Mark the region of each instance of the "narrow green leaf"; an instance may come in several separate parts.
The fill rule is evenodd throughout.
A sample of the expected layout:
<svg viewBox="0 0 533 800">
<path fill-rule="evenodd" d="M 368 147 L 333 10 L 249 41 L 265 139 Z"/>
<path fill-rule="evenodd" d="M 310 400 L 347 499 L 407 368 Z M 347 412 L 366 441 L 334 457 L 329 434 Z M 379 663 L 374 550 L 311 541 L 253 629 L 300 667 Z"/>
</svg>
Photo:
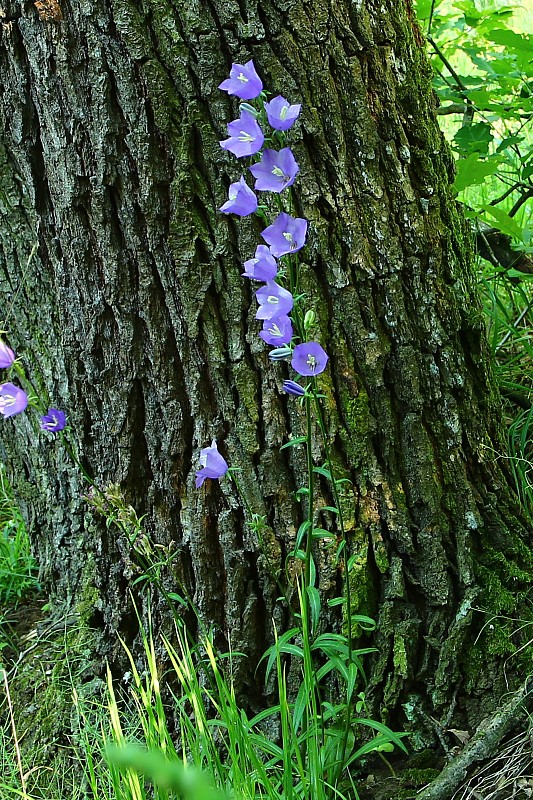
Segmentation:
<svg viewBox="0 0 533 800">
<path fill-rule="evenodd" d="M 302 681 L 293 708 L 293 717 L 292 721 L 293 727 L 296 732 L 299 730 L 306 707 L 309 703 L 309 698 L 308 694 L 309 688 L 308 684 L 304 681 Z"/>
<path fill-rule="evenodd" d="M 347 567 L 347 571 L 350 572 L 359 559 L 359 558 L 358 554 L 353 554 L 348 560 Z"/>
<path fill-rule="evenodd" d="M 167 596 L 170 599 L 184 606 L 188 606 L 187 602 L 183 597 L 178 594 L 173 592 L 169 592 Z"/>
<path fill-rule="evenodd" d="M 296 645 L 290 643 L 286 643 L 280 648 L 280 652 L 290 654 L 296 656 L 301 659 L 303 659 L 304 655 L 302 648 Z"/>
<path fill-rule="evenodd" d="M 345 597 L 339 597 L 328 600 L 328 606 L 330 607 L 334 607 L 340 605 L 345 605 L 347 601 Z"/>
<path fill-rule="evenodd" d="M 267 682 L 273 667 L 275 663 L 278 652 L 284 652 L 281 647 L 286 645 L 287 642 L 299 633 L 299 628 L 293 627 L 293 628 L 285 632 L 277 638 L 277 641 L 267 649 L 261 658 L 259 662 L 260 665 L 263 660 L 268 659 L 267 664 L 265 678 L 265 683 Z"/>
<path fill-rule="evenodd" d="M 369 632 L 376 630 L 376 621 L 369 617 L 364 615 L 355 614 L 351 616 L 352 623 L 360 626 L 364 630 Z"/>
<path fill-rule="evenodd" d="M 336 533 L 320 528 L 313 528 L 312 535 L 313 539 L 336 539 Z"/>
<path fill-rule="evenodd" d="M 311 522 L 308 520 L 304 520 L 299 527 L 296 539 L 296 546 L 295 544 L 296 549 L 299 549 L 302 542 L 306 533 L 311 526 Z"/>
<path fill-rule="evenodd" d="M 335 486 L 340 486 L 345 483 L 352 485 L 352 481 L 350 479 L 346 478 L 341 478 L 339 479 L 335 479 L 334 484 L 335 482 Z"/>
<path fill-rule="evenodd" d="M 313 473 L 321 475 L 326 478 L 326 479 L 331 481 L 332 477 L 331 472 L 327 469 L 323 467 L 314 467 L 313 469 Z"/>
<path fill-rule="evenodd" d="M 308 595 L 312 629 L 313 632 L 317 630 L 320 616 L 321 604 L 320 594 L 317 588 L 313 586 L 307 586 L 307 595 Z"/>
<path fill-rule="evenodd" d="M 314 586 L 316 583 L 316 566 L 312 554 L 309 557 L 309 579 L 310 585 Z"/>
<path fill-rule="evenodd" d="M 307 437 L 303 436 L 300 436 L 290 440 L 284 444 L 279 448 L 281 452 L 281 450 L 303 443 L 307 441 Z"/>
<path fill-rule="evenodd" d="M 324 506 L 319 510 L 324 511 L 328 511 L 337 515 L 338 513 L 339 515 L 339 510 L 337 507 L 329 506 Z"/>
<path fill-rule="evenodd" d="M 401 739 L 405 737 L 409 734 L 407 733 L 396 733 L 382 723 L 368 718 L 351 718 L 351 724 L 354 725 L 359 724 L 365 727 L 371 728 L 379 732 L 390 742 L 396 745 L 406 753 L 408 752 Z"/>
</svg>

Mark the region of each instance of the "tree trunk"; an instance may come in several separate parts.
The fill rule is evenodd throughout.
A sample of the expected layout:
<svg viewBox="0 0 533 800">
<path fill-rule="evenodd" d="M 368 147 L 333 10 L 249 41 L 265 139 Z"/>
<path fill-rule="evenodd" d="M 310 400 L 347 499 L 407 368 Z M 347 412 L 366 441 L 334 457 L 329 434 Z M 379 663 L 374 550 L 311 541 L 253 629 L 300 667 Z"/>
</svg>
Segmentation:
<svg viewBox="0 0 533 800">
<path fill-rule="evenodd" d="M 431 741 L 437 720 L 476 724 L 482 698 L 501 691 L 503 676 L 496 657 L 512 652 L 511 629 L 531 576 L 529 530 L 516 501 L 506 460 L 501 414 L 471 269 L 469 241 L 450 189 L 454 165 L 438 129 L 423 42 L 409 2 L 329 0 L 187 3 L 164 0 L 6 0 L 2 24 L 0 62 L 1 113 L 6 132 L 1 148 L 1 292 L 5 334 L 41 395 L 67 411 L 80 460 L 100 488 L 114 486 L 142 519 L 146 534 L 175 557 L 163 577 L 168 590 L 189 592 L 203 617 L 231 637 L 232 648 L 249 653 L 238 687 L 255 704 L 262 702 L 253 671 L 271 631 L 271 617 L 284 622 L 272 573 L 282 568 L 302 518 L 293 492 L 300 486 L 303 466 L 296 448 L 280 451 L 281 444 L 302 431 L 301 408 L 279 390 L 288 368 L 270 363 L 258 333 L 253 296 L 239 275 L 261 239 L 258 221 L 236 221 L 217 212 L 240 168 L 218 144 L 238 104 L 216 88 L 235 63 L 253 58 L 267 89 L 304 106 L 290 143 L 302 170 L 298 179 L 298 214 L 310 220 L 310 235 L 302 256 L 305 282 L 318 316 L 330 367 L 323 377 L 331 444 L 340 475 L 350 476 L 354 488 L 344 501 L 357 567 L 352 580 L 359 608 L 376 616 L 379 624 L 371 681 L 373 702 L 385 719 L 416 726 L 422 740 Z M 85 498 L 88 488 L 60 441 L 38 431 L 37 416 L 29 412 L 1 422 L 1 451 L 27 515 L 46 588 L 108 632 L 103 647 L 112 658 L 117 632 L 132 635 L 134 615 L 126 596 L 135 575 L 128 541 L 116 526 L 106 527 Z M 230 463 L 239 468 L 248 503 L 268 519 L 267 541 L 259 546 L 229 483 L 207 482 L 200 491 L 193 488 L 199 453 L 214 437 Z M 336 571 L 323 555 L 320 588 L 335 595 Z"/>
</svg>

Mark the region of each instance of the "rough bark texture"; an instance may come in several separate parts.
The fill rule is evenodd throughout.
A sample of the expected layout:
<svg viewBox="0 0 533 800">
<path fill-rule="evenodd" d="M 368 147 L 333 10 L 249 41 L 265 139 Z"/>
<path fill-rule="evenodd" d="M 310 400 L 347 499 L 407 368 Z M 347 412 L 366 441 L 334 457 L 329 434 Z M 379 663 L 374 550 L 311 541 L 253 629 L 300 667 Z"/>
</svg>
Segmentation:
<svg viewBox="0 0 533 800">
<path fill-rule="evenodd" d="M 278 391 L 287 367 L 271 365 L 258 333 L 253 296 L 240 277 L 242 260 L 253 255 L 261 227 L 216 214 L 240 168 L 218 145 L 237 104 L 217 89 L 232 64 L 253 57 L 268 89 L 303 104 L 302 119 L 291 141 L 301 168 L 298 212 L 310 221 L 310 239 L 302 255 L 305 282 L 318 314 L 321 340 L 332 357 L 324 381 L 331 441 L 340 474 L 350 475 L 355 490 L 345 500 L 353 548 L 360 555 L 353 582 L 358 604 L 379 618 L 378 654 L 372 669 L 375 702 L 385 718 L 401 710 L 427 741 L 434 736 L 432 717 L 447 725 L 456 710 L 475 723 L 480 696 L 498 690 L 498 677 L 480 666 L 509 648 L 508 630 L 496 623 L 475 639 L 486 618 L 475 607 L 511 616 L 530 577 L 531 559 L 505 467 L 499 400 L 487 366 L 483 325 L 472 279 L 467 238 L 451 193 L 452 161 L 437 127 L 429 71 L 410 5 L 400 1 L 298 0 L 211 0 L 61 0 L 61 4 L 4 2 L 0 55 L 0 111 L 6 132 L 1 148 L 0 292 L 5 330 L 37 387 L 68 412 L 81 460 L 100 486 L 118 483 L 154 541 L 177 550 L 167 586 L 186 585 L 204 618 L 230 633 L 233 647 L 251 654 L 239 688 L 253 698 L 253 670 L 275 615 L 282 623 L 271 571 L 281 567 L 301 520 L 293 492 L 301 483 L 302 465 L 297 449 L 278 450 L 302 425 L 299 407 Z M 115 528 L 105 529 L 81 497 L 87 489 L 59 443 L 38 434 L 36 416 L 27 413 L 1 424 L 1 456 L 11 464 L 15 486 L 28 515 L 45 582 L 58 600 L 95 609 L 90 620 L 107 630 L 110 653 L 116 630 L 131 633 L 126 545 Z M 266 552 L 251 535 L 238 502 L 228 485 L 193 489 L 198 452 L 216 436 L 232 464 L 242 468 L 242 482 L 252 508 L 268 517 L 271 538 Z M 337 576 L 323 556 L 320 586 L 333 595 Z"/>
</svg>

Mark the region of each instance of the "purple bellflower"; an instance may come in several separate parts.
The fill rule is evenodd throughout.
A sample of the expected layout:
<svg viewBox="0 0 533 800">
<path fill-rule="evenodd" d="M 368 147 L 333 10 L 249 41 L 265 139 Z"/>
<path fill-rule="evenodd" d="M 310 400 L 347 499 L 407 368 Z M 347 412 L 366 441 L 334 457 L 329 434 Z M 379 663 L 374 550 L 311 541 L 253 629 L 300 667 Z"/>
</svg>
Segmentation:
<svg viewBox="0 0 533 800">
<path fill-rule="evenodd" d="M 261 150 L 264 140 L 264 136 L 262 131 L 254 116 L 247 111 L 243 110 L 239 119 L 227 124 L 228 133 L 230 138 L 220 141 L 220 146 L 234 154 L 238 158 L 252 155 Z"/>
<path fill-rule="evenodd" d="M 7 418 L 24 411 L 28 404 L 28 396 L 23 390 L 13 384 L 8 382 L 0 385 L 0 414 Z"/>
<path fill-rule="evenodd" d="M 268 149 L 265 150 L 259 163 L 255 164 L 249 168 L 256 179 L 254 187 L 256 191 L 270 191 L 278 193 L 293 184 L 296 176 L 299 171 L 299 167 L 294 157 L 290 148 L 284 148 L 279 151 Z"/>
<path fill-rule="evenodd" d="M 252 59 L 244 65 L 233 63 L 230 72 L 230 77 L 222 82 L 218 88 L 226 92 L 230 95 L 235 95 L 241 99 L 246 100 L 256 98 L 261 92 L 263 88 L 262 82 L 255 69 Z"/>
<path fill-rule="evenodd" d="M 217 479 L 223 476 L 228 471 L 228 464 L 218 451 L 216 441 L 213 439 L 211 446 L 201 450 L 200 458 L 199 459 L 202 469 L 196 472 L 196 488 L 200 488 L 204 482 L 206 478 Z"/>
<path fill-rule="evenodd" d="M 255 254 L 254 258 L 247 260 L 244 264 L 245 272 L 241 275 L 248 278 L 267 282 L 273 280 L 276 276 L 278 271 L 277 262 L 271 254 L 269 248 L 265 245 L 258 245 Z"/>
<path fill-rule="evenodd" d="M 290 380 L 285 380 L 283 383 L 283 389 L 286 393 L 297 396 L 303 396 L 305 393 L 305 389 L 301 385 L 294 381 Z"/>
<path fill-rule="evenodd" d="M 291 340 L 293 335 L 293 328 L 290 318 L 286 315 L 280 315 L 272 319 L 263 321 L 263 330 L 258 334 L 267 344 L 276 346 L 288 344 Z"/>
<path fill-rule="evenodd" d="M 15 354 L 4 342 L 0 340 L 0 368 L 7 368 L 11 367 L 15 360 Z"/>
<path fill-rule="evenodd" d="M 294 218 L 285 212 L 281 212 L 277 217 L 273 224 L 267 227 L 261 234 L 264 239 L 270 246 L 270 251 L 273 256 L 278 257 L 301 249 L 305 243 L 308 225 L 307 220 L 300 218 Z"/>
<path fill-rule="evenodd" d="M 264 106 L 270 126 L 275 129 L 283 131 L 288 130 L 293 124 L 299 115 L 301 108 L 301 104 L 290 105 L 282 96 L 277 96 L 269 102 L 264 104 Z"/>
<path fill-rule="evenodd" d="M 329 356 L 317 342 L 310 342 L 297 345 L 294 349 L 291 365 L 296 372 L 303 376 L 313 376 L 322 373 L 326 367 Z"/>
<path fill-rule="evenodd" d="M 54 432 L 58 432 L 64 429 L 66 425 L 66 416 L 63 411 L 53 408 L 49 408 L 47 414 L 41 417 L 40 428 L 47 431 Z"/>
<path fill-rule="evenodd" d="M 277 317 L 288 315 L 292 309 L 293 305 L 293 297 L 291 293 L 277 284 L 273 281 L 268 281 L 265 286 L 259 289 L 256 293 L 256 298 L 260 306 L 256 314 L 256 319 L 267 320 L 271 320 Z"/>
<path fill-rule="evenodd" d="M 239 181 L 230 185 L 229 190 L 229 199 L 219 210 L 225 214 L 233 213 L 239 216 L 246 216 L 255 212 L 258 206 L 258 202 L 254 192 L 248 187 L 242 175 Z"/>
</svg>

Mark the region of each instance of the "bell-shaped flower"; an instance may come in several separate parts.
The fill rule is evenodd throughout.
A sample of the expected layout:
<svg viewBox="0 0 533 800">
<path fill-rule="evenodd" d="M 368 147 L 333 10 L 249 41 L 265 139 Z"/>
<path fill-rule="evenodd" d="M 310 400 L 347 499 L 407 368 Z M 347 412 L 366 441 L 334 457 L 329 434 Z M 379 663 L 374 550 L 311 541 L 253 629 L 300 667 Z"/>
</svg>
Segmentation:
<svg viewBox="0 0 533 800">
<path fill-rule="evenodd" d="M 294 157 L 290 148 L 284 148 L 279 151 L 268 149 L 265 150 L 260 161 L 249 168 L 256 179 L 254 187 L 256 191 L 270 191 L 278 193 L 293 184 L 296 176 L 299 171 L 299 167 Z"/>
<path fill-rule="evenodd" d="M 220 142 L 221 147 L 231 152 L 238 158 L 252 155 L 260 151 L 263 145 L 264 137 L 262 130 L 254 116 L 246 111 L 241 111 L 241 115 L 239 119 L 227 124 L 229 138 Z"/>
<path fill-rule="evenodd" d="M 293 305 L 293 297 L 291 293 L 273 281 L 268 281 L 265 286 L 259 289 L 256 293 L 256 298 L 260 306 L 256 314 L 256 319 L 267 320 L 271 320 L 277 317 L 288 315 L 292 309 Z"/>
<path fill-rule="evenodd" d="M 293 334 L 293 328 L 290 318 L 286 315 L 281 315 L 264 321 L 262 331 L 258 334 L 267 344 L 276 346 L 285 345 L 291 341 Z"/>
<path fill-rule="evenodd" d="M 290 105 L 287 100 L 281 96 L 277 96 L 269 102 L 264 104 L 264 106 L 270 126 L 275 129 L 284 131 L 289 129 L 293 124 L 299 115 L 301 108 L 301 104 Z"/>
<path fill-rule="evenodd" d="M 291 364 L 294 370 L 299 374 L 303 376 L 313 376 L 322 373 L 326 367 L 327 363 L 329 357 L 320 345 L 316 342 L 298 344 L 294 349 Z"/>
<path fill-rule="evenodd" d="M 0 340 L 0 368 L 7 368 L 11 367 L 15 360 L 15 354 L 4 342 Z"/>
<path fill-rule="evenodd" d="M 197 488 L 201 487 L 206 478 L 213 479 L 217 479 L 223 476 L 228 471 L 228 464 L 218 451 L 216 441 L 213 439 L 211 446 L 201 450 L 199 459 L 202 469 L 196 472 L 196 480 L 195 484 Z"/>
<path fill-rule="evenodd" d="M 261 234 L 264 239 L 270 246 L 270 251 L 273 256 L 278 257 L 299 250 L 304 246 L 306 238 L 308 222 L 302 218 L 294 218 L 285 212 L 281 212 L 277 217 L 273 224 L 267 227 Z"/>
<path fill-rule="evenodd" d="M 0 385 L 0 414 L 7 418 L 24 411 L 28 404 L 28 396 L 24 391 L 12 383 L 7 383 Z"/>
<path fill-rule="evenodd" d="M 58 432 L 64 429 L 66 425 L 66 416 L 63 411 L 53 408 L 49 408 L 46 415 L 41 416 L 40 421 L 40 429 L 52 432 Z"/>
<path fill-rule="evenodd" d="M 230 72 L 230 77 L 222 82 L 218 88 L 226 92 L 230 95 L 234 95 L 244 100 L 256 98 L 261 92 L 263 88 L 262 82 L 255 69 L 252 59 L 244 65 L 233 63 Z"/>
<path fill-rule="evenodd" d="M 245 271 L 241 275 L 248 278 L 267 282 L 272 280 L 276 277 L 278 270 L 277 262 L 271 254 L 269 248 L 265 245 L 258 245 L 255 253 L 255 257 L 246 261 L 244 264 Z"/>
<path fill-rule="evenodd" d="M 232 213 L 241 216 L 246 216 L 255 212 L 258 206 L 258 202 L 254 192 L 248 187 L 242 175 L 239 181 L 230 185 L 229 192 L 229 199 L 219 210 L 223 213 L 227 214 Z"/>
</svg>

